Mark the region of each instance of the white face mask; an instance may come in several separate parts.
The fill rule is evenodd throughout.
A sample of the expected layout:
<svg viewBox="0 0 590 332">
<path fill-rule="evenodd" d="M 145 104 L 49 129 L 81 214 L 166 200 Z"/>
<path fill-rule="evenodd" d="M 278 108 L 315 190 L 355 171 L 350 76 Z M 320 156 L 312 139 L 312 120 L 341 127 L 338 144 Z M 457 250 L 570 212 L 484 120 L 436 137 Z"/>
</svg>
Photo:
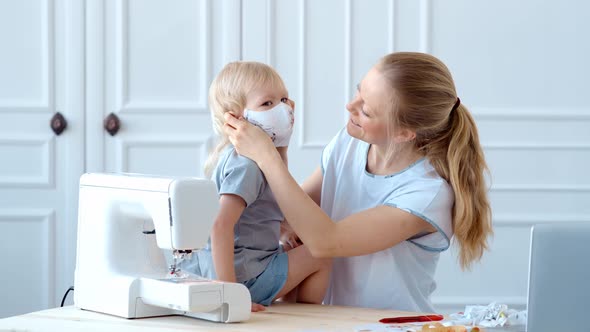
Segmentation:
<svg viewBox="0 0 590 332">
<path fill-rule="evenodd" d="M 281 102 L 276 106 L 266 111 L 256 111 L 245 109 L 243 117 L 248 121 L 264 130 L 271 138 L 275 146 L 278 147 L 288 146 L 290 138 L 292 134 L 294 121 L 294 111 L 288 104 Z"/>
</svg>

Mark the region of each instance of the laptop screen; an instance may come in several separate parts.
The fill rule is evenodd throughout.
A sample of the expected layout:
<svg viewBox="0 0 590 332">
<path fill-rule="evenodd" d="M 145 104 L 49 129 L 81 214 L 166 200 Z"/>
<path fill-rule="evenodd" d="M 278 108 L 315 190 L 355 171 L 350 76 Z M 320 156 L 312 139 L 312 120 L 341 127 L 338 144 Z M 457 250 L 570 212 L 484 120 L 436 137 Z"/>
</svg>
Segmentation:
<svg viewBox="0 0 590 332">
<path fill-rule="evenodd" d="M 590 313 L 588 309 L 590 305 L 590 222 L 564 222 L 558 223 L 536 225 L 532 228 L 530 252 L 528 290 L 528 308 L 527 331 L 531 332 L 580 331 L 590 331 Z"/>
</svg>

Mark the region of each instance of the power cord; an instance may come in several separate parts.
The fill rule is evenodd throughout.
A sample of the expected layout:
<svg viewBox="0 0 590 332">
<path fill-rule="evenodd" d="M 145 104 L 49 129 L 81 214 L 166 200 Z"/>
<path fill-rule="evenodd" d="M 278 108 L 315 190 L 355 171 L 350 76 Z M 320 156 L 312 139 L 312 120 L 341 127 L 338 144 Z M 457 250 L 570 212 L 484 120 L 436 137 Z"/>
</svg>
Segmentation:
<svg viewBox="0 0 590 332">
<path fill-rule="evenodd" d="M 69 287 L 67 291 L 65 293 L 62 299 L 61 303 L 61 307 L 63 307 L 68 294 L 70 291 L 74 291 L 74 287 L 72 286 L 70 287 Z"/>
</svg>

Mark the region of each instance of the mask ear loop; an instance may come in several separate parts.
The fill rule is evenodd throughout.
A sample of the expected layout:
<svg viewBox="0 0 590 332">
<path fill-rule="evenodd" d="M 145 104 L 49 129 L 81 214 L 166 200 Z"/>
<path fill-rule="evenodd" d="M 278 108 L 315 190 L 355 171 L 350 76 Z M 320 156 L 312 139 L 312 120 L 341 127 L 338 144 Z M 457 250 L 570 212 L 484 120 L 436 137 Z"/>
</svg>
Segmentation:
<svg viewBox="0 0 590 332">
<path fill-rule="evenodd" d="M 246 120 L 248 120 L 248 116 L 249 110 L 246 108 L 245 107 L 242 113 L 242 118 Z"/>
</svg>

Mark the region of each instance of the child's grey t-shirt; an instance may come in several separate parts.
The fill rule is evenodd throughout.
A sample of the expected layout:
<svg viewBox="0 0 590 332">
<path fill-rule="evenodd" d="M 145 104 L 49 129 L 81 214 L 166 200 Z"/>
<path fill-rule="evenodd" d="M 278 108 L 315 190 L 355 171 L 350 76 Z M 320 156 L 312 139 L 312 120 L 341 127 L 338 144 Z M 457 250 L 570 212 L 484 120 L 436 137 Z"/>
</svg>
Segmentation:
<svg viewBox="0 0 590 332">
<path fill-rule="evenodd" d="M 230 145 L 220 154 L 217 165 L 213 173 L 212 178 L 216 183 L 219 195 L 233 194 L 241 197 L 246 202 L 246 207 L 234 228 L 234 263 L 237 282 L 242 282 L 256 277 L 263 272 L 270 261 L 279 251 L 280 224 L 284 217 L 262 172 L 254 161 L 245 157 L 238 155 L 234 147 Z M 211 245 L 210 240 L 206 248 L 198 252 L 198 265 L 201 275 L 207 278 L 217 279 L 211 254 Z"/>
</svg>

